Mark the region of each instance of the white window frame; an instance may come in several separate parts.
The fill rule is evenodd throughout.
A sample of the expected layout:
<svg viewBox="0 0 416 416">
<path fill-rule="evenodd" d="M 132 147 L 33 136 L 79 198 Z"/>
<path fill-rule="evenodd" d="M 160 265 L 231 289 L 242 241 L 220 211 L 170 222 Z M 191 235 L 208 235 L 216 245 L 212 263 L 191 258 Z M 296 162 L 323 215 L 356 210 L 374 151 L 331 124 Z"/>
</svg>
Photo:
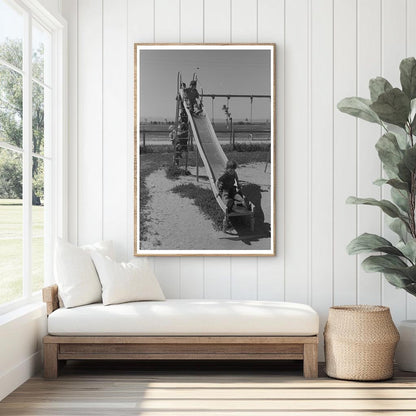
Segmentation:
<svg viewBox="0 0 416 416">
<path fill-rule="evenodd" d="M 22 72 L 23 78 L 23 150 L 3 143 L 1 147 L 22 153 L 23 157 L 23 274 L 23 296 L 16 300 L 0 305 L 0 315 L 9 312 L 29 303 L 40 301 L 40 291 L 32 293 L 32 168 L 32 157 L 36 154 L 32 152 L 32 53 L 26 49 L 31 48 L 32 24 L 33 18 L 51 33 L 51 106 L 50 157 L 51 161 L 50 184 L 50 197 L 48 216 L 51 222 L 44 225 L 49 238 L 45 238 L 44 254 L 45 258 L 44 281 L 45 286 L 54 283 L 53 268 L 53 255 L 54 243 L 57 237 L 66 239 L 68 234 L 67 190 L 68 188 L 67 157 L 67 23 L 63 18 L 52 13 L 46 9 L 36 0 L 14 0 L 14 2 L 24 13 L 25 24 L 24 28 L 23 51 L 24 56 Z"/>
</svg>

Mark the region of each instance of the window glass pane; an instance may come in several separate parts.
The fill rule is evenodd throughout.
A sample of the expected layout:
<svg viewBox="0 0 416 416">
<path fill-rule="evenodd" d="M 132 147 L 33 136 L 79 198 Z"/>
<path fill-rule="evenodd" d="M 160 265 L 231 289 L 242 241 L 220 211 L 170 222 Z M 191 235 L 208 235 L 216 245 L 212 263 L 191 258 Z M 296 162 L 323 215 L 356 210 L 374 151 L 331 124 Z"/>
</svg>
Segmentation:
<svg viewBox="0 0 416 416">
<path fill-rule="evenodd" d="M 23 109 L 22 82 L 22 76 L 18 73 L 4 66 L 0 65 L 0 142 L 3 141 L 14 145 L 21 148 L 23 139 L 23 125 L 22 127 Z"/>
<path fill-rule="evenodd" d="M 32 72 L 33 78 L 43 82 L 48 85 L 50 85 L 50 57 L 51 41 L 51 37 L 50 33 L 43 28 L 34 20 L 32 20 Z"/>
<path fill-rule="evenodd" d="M 44 87 L 33 81 L 32 86 L 32 152 L 42 155 L 46 154 L 45 153 L 45 129 L 47 129 L 49 123 L 48 104 L 49 91 L 45 91 Z"/>
<path fill-rule="evenodd" d="M 44 201 L 44 162 L 42 159 L 34 157 L 33 159 L 32 172 L 32 291 L 38 291 L 43 287 L 44 277 Z"/>
<path fill-rule="evenodd" d="M 0 0 L 0 14 L 1 18 L 0 31 L 0 58 L 10 64 L 22 70 L 23 57 L 22 59 L 22 51 L 24 28 L 24 20 L 23 13 L 15 8 L 12 3 L 12 2 L 4 0 Z"/>
<path fill-rule="evenodd" d="M 22 195 L 22 158 L 21 154 L 2 148 L 0 148 L 0 304 L 16 299 L 22 296 L 23 291 L 22 287 L 23 271 L 23 218 Z"/>
</svg>

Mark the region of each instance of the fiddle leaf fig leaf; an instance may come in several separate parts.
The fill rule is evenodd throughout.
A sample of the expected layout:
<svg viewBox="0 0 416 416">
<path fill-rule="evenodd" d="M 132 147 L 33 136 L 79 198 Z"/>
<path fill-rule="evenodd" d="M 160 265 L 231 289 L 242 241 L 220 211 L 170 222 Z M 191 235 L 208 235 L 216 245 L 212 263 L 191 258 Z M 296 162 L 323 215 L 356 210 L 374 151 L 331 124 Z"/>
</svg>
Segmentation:
<svg viewBox="0 0 416 416">
<path fill-rule="evenodd" d="M 392 285 L 398 288 L 402 288 L 404 289 L 408 286 L 412 284 L 412 281 L 409 279 L 393 272 L 388 273 L 384 272 L 383 274 L 387 281 Z"/>
<path fill-rule="evenodd" d="M 408 243 L 401 242 L 396 246 L 398 250 L 400 250 L 414 265 L 416 262 L 416 239 L 412 239 L 407 242 Z"/>
<path fill-rule="evenodd" d="M 347 199 L 346 203 L 353 204 L 357 204 L 375 206 L 380 207 L 383 211 L 385 213 L 389 216 L 393 218 L 400 218 L 405 221 L 405 218 L 400 212 L 399 208 L 391 202 L 387 200 L 378 200 L 371 198 L 360 198 L 351 196 Z"/>
<path fill-rule="evenodd" d="M 400 240 L 404 242 L 407 241 L 408 235 L 408 228 L 406 224 L 401 220 L 399 218 L 395 218 L 390 222 L 389 227 L 391 230 L 399 236 Z"/>
<path fill-rule="evenodd" d="M 410 113 L 408 117 L 409 120 L 413 120 L 414 121 L 416 114 L 416 98 L 415 98 L 410 101 Z"/>
<path fill-rule="evenodd" d="M 362 263 L 363 269 L 367 272 L 379 272 L 383 273 L 388 282 L 399 288 L 405 288 L 415 282 L 416 276 L 416 266 L 409 266 L 397 256 L 386 254 L 387 255 L 375 256 L 371 256 L 365 259 Z"/>
<path fill-rule="evenodd" d="M 401 210 L 407 214 L 408 214 L 409 206 L 409 202 L 407 192 L 403 191 L 404 190 L 399 190 L 395 188 L 391 188 L 391 196 L 393 201 Z"/>
<path fill-rule="evenodd" d="M 406 149 L 403 160 L 405 165 L 409 170 L 410 171 L 415 171 L 416 167 L 416 146 Z"/>
<path fill-rule="evenodd" d="M 382 237 L 378 236 L 374 234 L 364 233 L 357 237 L 348 244 L 347 249 L 348 254 L 352 255 L 367 252 L 371 252 L 376 251 L 399 256 L 403 256 L 403 253 L 399 249 L 395 247 L 387 240 Z"/>
<path fill-rule="evenodd" d="M 394 188 L 400 190 L 405 190 L 406 192 L 409 191 L 409 184 L 400 180 L 396 179 L 390 179 L 385 182 Z"/>
<path fill-rule="evenodd" d="M 393 89 L 381 94 L 375 102 L 370 105 L 370 108 L 375 111 L 382 121 L 404 128 L 407 121 L 410 108 L 410 101 L 407 95 L 397 88 L 393 88 Z"/>
<path fill-rule="evenodd" d="M 388 179 L 380 178 L 374 181 L 373 182 L 374 185 L 379 186 L 385 185 L 388 181 Z"/>
<path fill-rule="evenodd" d="M 369 87 L 371 99 L 372 102 L 375 102 L 381 94 L 389 91 L 393 88 L 391 84 L 385 78 L 381 77 L 377 77 L 375 78 L 370 80 L 369 83 Z"/>
<path fill-rule="evenodd" d="M 402 130 L 398 131 L 395 131 L 394 134 L 396 136 L 397 142 L 401 150 L 405 150 L 410 147 L 409 146 L 409 145 L 406 133 Z"/>
<path fill-rule="evenodd" d="M 408 183 L 410 188 L 411 180 L 411 172 L 407 166 L 406 165 L 404 161 L 401 161 L 397 166 L 398 171 L 398 175 L 400 179 L 404 182 Z"/>
<path fill-rule="evenodd" d="M 387 269 L 392 272 L 396 271 L 401 274 L 403 273 L 403 269 L 407 268 L 407 264 L 402 260 L 398 257 L 394 255 L 386 254 L 387 255 L 373 256 L 369 256 L 361 263 L 364 270 L 368 272 L 383 272 Z"/>
<path fill-rule="evenodd" d="M 413 57 L 407 58 L 402 60 L 400 64 L 400 80 L 402 87 L 403 92 L 411 99 L 416 98 L 416 59 Z"/>
<path fill-rule="evenodd" d="M 380 137 L 375 146 L 378 153 L 380 159 L 387 168 L 393 172 L 398 173 L 398 169 L 397 165 L 402 161 L 403 156 L 403 152 L 400 148 L 398 144 L 396 136 L 392 132 L 388 132 Z"/>
<path fill-rule="evenodd" d="M 363 98 L 357 97 L 347 97 L 342 100 L 338 103 L 337 107 L 340 111 L 345 113 L 362 119 L 370 122 L 375 123 L 382 125 L 380 118 L 374 110 L 370 108 L 371 101 Z"/>
</svg>

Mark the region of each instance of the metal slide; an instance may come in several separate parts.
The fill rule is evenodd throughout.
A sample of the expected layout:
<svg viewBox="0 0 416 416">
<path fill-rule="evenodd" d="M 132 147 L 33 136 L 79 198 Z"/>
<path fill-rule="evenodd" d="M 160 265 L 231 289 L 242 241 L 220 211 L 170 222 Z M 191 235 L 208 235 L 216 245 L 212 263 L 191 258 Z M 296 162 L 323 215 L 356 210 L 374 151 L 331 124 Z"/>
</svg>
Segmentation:
<svg viewBox="0 0 416 416">
<path fill-rule="evenodd" d="M 226 207 L 221 198 L 216 183 L 217 179 L 224 173 L 226 164 L 228 160 L 220 144 L 213 127 L 204 109 L 198 114 L 191 114 L 187 106 L 183 97 L 183 91 L 181 88 L 179 92 L 189 120 L 198 149 L 199 153 L 204 164 L 211 187 L 217 202 L 221 209 L 226 213 Z M 250 204 L 251 209 L 241 208 L 229 214 L 229 216 L 243 216 L 248 215 L 253 216 L 254 205 Z"/>
</svg>

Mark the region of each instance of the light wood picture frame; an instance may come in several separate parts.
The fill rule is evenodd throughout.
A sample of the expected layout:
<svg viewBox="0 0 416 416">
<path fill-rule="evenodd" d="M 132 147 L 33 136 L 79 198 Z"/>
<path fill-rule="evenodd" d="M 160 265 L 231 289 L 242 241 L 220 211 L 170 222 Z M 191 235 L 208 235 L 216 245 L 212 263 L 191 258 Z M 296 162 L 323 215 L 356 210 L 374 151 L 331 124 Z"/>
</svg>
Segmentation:
<svg viewBox="0 0 416 416">
<path fill-rule="evenodd" d="M 276 244 L 276 168 L 275 54 L 276 44 L 149 44 L 135 43 L 134 51 L 134 256 L 274 256 Z"/>
</svg>

